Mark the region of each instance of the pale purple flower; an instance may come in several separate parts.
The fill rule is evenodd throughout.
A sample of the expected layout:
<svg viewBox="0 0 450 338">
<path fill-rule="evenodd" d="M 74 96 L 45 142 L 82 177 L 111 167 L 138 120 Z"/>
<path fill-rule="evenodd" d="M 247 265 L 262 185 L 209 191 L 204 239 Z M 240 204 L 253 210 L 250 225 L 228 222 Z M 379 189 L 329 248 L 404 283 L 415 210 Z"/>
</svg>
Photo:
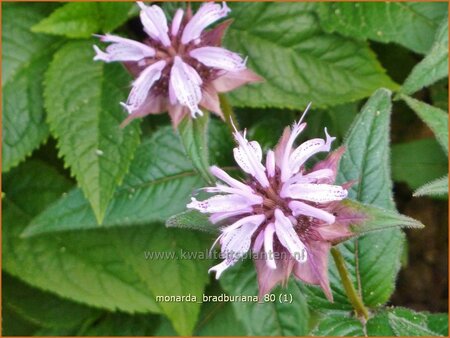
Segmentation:
<svg viewBox="0 0 450 338">
<path fill-rule="evenodd" d="M 285 283 L 292 272 L 296 278 L 308 283 L 318 285 L 323 289 L 327 297 L 332 300 L 328 277 L 328 255 L 331 245 L 353 236 L 348 226 L 353 212 L 339 202 L 346 198 L 349 184 L 342 186 L 334 184 L 339 161 L 344 151 L 342 147 L 337 150 L 308 170 L 305 163 L 314 155 L 323 152 L 329 152 L 334 138 L 330 136 L 325 127 L 325 139 L 317 138 L 306 141 L 295 147 L 294 143 L 307 124 L 300 121 L 291 127 L 287 127 L 274 151 L 268 150 L 264 161 L 261 147 L 257 141 L 247 141 L 245 133 L 233 132 L 238 145 L 234 150 L 234 157 L 238 165 L 249 176 L 244 183 L 234 178 L 216 166 L 211 167 L 211 173 L 222 182 L 213 187 L 204 188 L 204 190 L 215 195 L 205 200 L 199 201 L 194 197 L 187 207 L 210 215 L 210 222 L 223 225 L 220 235 L 214 244 L 220 242 L 223 261 L 209 270 L 216 272 L 216 278 L 240 259 L 251 249 L 258 257 L 255 261 L 258 277 L 260 296 L 267 294 L 277 283 Z"/>
<path fill-rule="evenodd" d="M 175 128 L 183 117 L 189 114 L 194 118 L 203 114 L 202 108 L 223 117 L 219 102 L 218 93 L 230 91 L 247 83 L 261 81 L 260 77 L 246 68 L 246 61 L 238 54 L 221 47 L 222 36 L 231 22 L 227 21 L 208 31 L 204 30 L 215 22 L 227 16 L 230 11 L 226 4 L 204 3 L 193 16 L 189 7 L 185 14 L 181 8 L 177 10 L 170 25 L 161 8 L 156 5 L 148 6 L 139 1 L 140 17 L 144 30 L 148 37 L 145 41 L 141 42 L 107 34 L 99 37 L 101 41 L 111 43 L 104 52 L 97 46 L 93 46 L 96 53 L 94 59 L 106 62 L 121 61 L 136 78 L 132 85 L 132 89 L 126 102 L 121 104 L 130 113 L 123 125 L 135 118 L 168 111 Z"/>
</svg>

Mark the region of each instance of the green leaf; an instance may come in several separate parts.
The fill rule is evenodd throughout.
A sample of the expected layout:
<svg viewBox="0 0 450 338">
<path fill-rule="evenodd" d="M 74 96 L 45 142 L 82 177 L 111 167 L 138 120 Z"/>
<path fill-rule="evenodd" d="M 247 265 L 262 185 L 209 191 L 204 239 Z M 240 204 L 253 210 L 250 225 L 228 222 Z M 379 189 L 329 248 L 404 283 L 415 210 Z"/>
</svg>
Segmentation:
<svg viewBox="0 0 450 338">
<path fill-rule="evenodd" d="M 442 110 L 410 97 L 405 95 L 400 95 L 401 99 L 405 101 L 410 108 L 428 125 L 435 135 L 437 140 L 443 148 L 446 154 L 448 154 L 448 114 Z"/>
<path fill-rule="evenodd" d="M 241 321 L 248 335 L 253 336 L 269 335 L 278 336 L 298 336 L 305 335 L 308 331 L 308 327 L 309 313 L 305 298 L 298 285 L 294 280 L 290 280 L 286 288 L 280 287 L 273 291 L 274 300 L 265 300 L 263 299 L 261 303 L 249 301 L 240 301 L 232 302 L 236 315 Z M 220 283 L 224 290 L 231 296 L 252 296 L 257 298 L 258 292 L 258 285 L 256 271 L 252 261 L 248 259 L 229 269 L 220 279 Z M 282 303 L 283 295 L 292 296 L 292 302 Z"/>
<path fill-rule="evenodd" d="M 123 186 L 117 189 L 102 225 L 103 227 L 144 225 L 154 222 L 165 222 L 170 216 L 184 211 L 193 191 L 203 185 L 202 180 L 194 171 L 190 162 L 186 157 L 179 141 L 171 127 L 164 127 L 155 132 L 152 137 L 143 141 L 137 151 L 129 172 L 124 181 Z M 23 234 L 27 236 L 50 232 L 59 231 L 99 228 L 89 204 L 79 189 L 75 189 L 45 210 L 44 212 L 34 219 Z"/>
<path fill-rule="evenodd" d="M 448 314 L 430 314 L 426 312 L 415 312 L 411 310 L 403 308 L 387 308 L 375 313 L 373 317 L 368 320 L 364 329 L 362 324 L 358 319 L 349 317 L 348 313 L 342 313 L 336 312 L 323 315 L 318 324 L 313 330 L 311 334 L 315 336 L 430 336 L 447 335 L 448 323 Z"/>
<path fill-rule="evenodd" d="M 188 335 L 192 333 L 201 305 L 194 302 L 156 302 L 156 296 L 185 295 L 190 294 L 200 298 L 208 279 L 207 268 L 211 265 L 207 259 L 192 259 L 192 255 L 203 252 L 207 248 L 205 239 L 196 233 L 181 230 L 167 229 L 161 224 L 151 224 L 119 229 L 104 229 L 43 235 L 27 239 L 20 238 L 20 234 L 33 215 L 28 214 L 25 199 L 14 198 L 14 196 L 26 196 L 30 198 L 40 195 L 47 196 L 46 201 L 54 200 L 61 195 L 64 180 L 51 168 L 42 168 L 38 171 L 32 170 L 24 171 L 35 180 L 40 182 L 40 190 L 36 191 L 34 186 L 15 187 L 12 183 L 5 191 L 3 227 L 3 266 L 6 271 L 41 289 L 51 291 L 61 296 L 97 307 L 101 307 L 112 311 L 118 309 L 128 312 L 149 312 L 164 313 L 172 322 L 178 333 Z M 24 178 L 11 171 L 10 183 Z M 185 253 L 190 253 L 191 257 L 184 257 Z"/>
<path fill-rule="evenodd" d="M 118 103 L 126 98 L 126 85 L 129 78 L 124 69 L 118 64 L 105 65 L 92 60 L 93 53 L 91 41 L 78 41 L 69 43 L 57 52 L 46 74 L 45 91 L 45 101 L 48 114 L 48 120 L 52 133 L 58 140 L 58 146 L 65 162 L 70 168 L 84 194 L 90 202 L 98 222 L 102 222 L 107 207 L 113 195 L 116 186 L 120 184 L 127 171 L 139 142 L 139 128 L 136 121 L 123 130 L 119 126 L 125 115 Z"/>
<path fill-rule="evenodd" d="M 415 66 L 404 83 L 401 90 L 407 94 L 411 94 L 438 81 L 439 80 L 448 76 L 448 20 L 446 17 L 436 34 L 435 40 L 433 46 L 430 51 L 422 61 Z"/>
<path fill-rule="evenodd" d="M 426 195 L 427 196 L 434 196 L 447 195 L 448 197 L 448 175 L 446 175 L 446 176 L 428 183 L 424 185 L 418 189 L 414 192 L 413 196 L 417 197 Z"/>
<path fill-rule="evenodd" d="M 312 331 L 311 334 L 313 336 L 364 336 L 363 325 L 358 319 L 349 317 L 348 314 L 331 314 L 324 317 Z"/>
<path fill-rule="evenodd" d="M 366 43 L 336 35 L 323 32 L 319 25 L 314 9 L 315 4 L 299 3 L 267 3 L 233 3 L 231 15 L 235 20 L 226 35 L 225 44 L 229 49 L 248 56 L 248 67 L 266 79 L 264 83 L 246 86 L 230 93 L 231 102 L 235 106 L 258 107 L 275 107 L 303 109 L 312 101 L 315 107 L 323 107 L 353 101 L 369 96 L 377 88 L 382 87 L 396 88 L 397 86 L 385 73 Z"/>
<path fill-rule="evenodd" d="M 180 123 L 178 127 L 178 132 L 186 153 L 191 160 L 194 167 L 197 171 L 209 185 L 213 185 L 215 180 L 209 170 L 208 147 L 207 133 L 209 118 L 209 114 L 204 112 L 204 116 L 194 119 L 188 114 Z"/>
<path fill-rule="evenodd" d="M 401 144 L 396 144 L 392 146 L 392 173 L 394 181 L 402 181 L 407 183 L 412 189 L 416 189 L 428 182 L 443 175 L 448 172 L 448 159 L 442 154 L 442 149 L 434 138 L 426 139 L 416 140 Z"/>
<path fill-rule="evenodd" d="M 441 20 L 447 17 L 447 4 L 443 3 L 431 3 L 369 2 L 359 3 L 320 3 L 318 11 L 321 24 L 327 32 L 336 32 L 343 35 L 362 40 L 369 39 L 385 43 L 394 42 L 402 45 L 416 52 L 424 54 L 429 50 L 435 33 Z"/>
<path fill-rule="evenodd" d="M 166 220 L 166 227 L 184 228 L 188 229 L 201 231 L 213 234 L 218 234 L 219 228 L 215 226 L 209 221 L 208 216 L 199 212 L 195 210 L 188 210 L 172 216 Z"/>
<path fill-rule="evenodd" d="M 45 71 L 53 53 L 59 44 L 59 40 L 38 34 L 32 34 L 29 30 L 32 25 L 44 17 L 48 11 L 45 7 L 27 4 L 8 3 L 2 5 L 3 12 L 2 37 L 3 48 L 2 53 L 2 103 L 3 121 L 2 171 L 6 172 L 22 161 L 48 137 L 48 128 L 45 122 L 45 114 L 43 105 L 42 84 L 43 75 Z"/>
<path fill-rule="evenodd" d="M 390 178 L 389 140 L 391 105 L 391 94 L 388 90 L 380 89 L 374 93 L 364 106 L 354 122 L 344 142 L 346 149 L 341 161 L 337 180 L 341 183 L 356 180 L 349 192 L 349 197 L 363 203 L 389 210 L 395 210 L 392 195 L 392 182 Z M 339 248 L 345 260 L 356 290 L 362 295 L 362 300 L 366 306 L 375 307 L 385 303 L 393 292 L 395 286 L 394 282 L 400 266 L 400 259 L 405 235 L 400 230 L 395 228 L 367 234 L 340 244 Z M 351 309 L 334 263 L 330 259 L 330 266 L 329 271 L 331 288 L 335 299 L 334 303 L 329 303 L 318 288 L 308 287 L 308 292 L 311 297 L 311 304 L 314 308 L 347 310 Z"/>
<path fill-rule="evenodd" d="M 391 209 L 386 209 L 361 203 L 350 199 L 347 199 L 342 202 L 343 206 L 350 208 L 357 214 L 354 223 L 350 223 L 350 227 L 353 233 L 358 234 L 362 234 L 374 231 L 378 231 L 393 228 L 423 228 L 424 226 L 422 223 L 412 218 L 400 214 L 396 211 Z"/>
<path fill-rule="evenodd" d="M 77 3 L 68 3 L 54 11 L 51 15 L 33 26 L 32 31 L 37 32 L 65 36 L 69 38 L 88 38 L 94 33 L 104 32 L 108 33 L 121 25 L 128 19 L 128 15 L 131 9 L 134 4 L 125 2 L 115 2 L 111 3 L 101 2 L 81 2 Z"/>
<path fill-rule="evenodd" d="M 447 335 L 448 332 L 442 333 L 443 329 L 448 326 L 448 314 L 438 315 L 433 315 L 426 312 L 417 312 L 407 309 L 398 307 L 400 308 L 391 308 L 385 309 L 378 313 L 367 322 L 367 332 L 369 336 L 430 336 Z M 434 331 L 435 328 L 439 330 Z"/>
<path fill-rule="evenodd" d="M 101 312 L 86 306 L 62 299 L 50 293 L 33 288 L 19 280 L 6 274 L 2 274 L 2 281 L 3 285 L 2 296 L 3 296 L 2 305 L 13 310 L 22 317 L 37 326 L 49 328 L 72 328 L 78 326 L 87 319 L 93 317 L 98 316 Z"/>
</svg>

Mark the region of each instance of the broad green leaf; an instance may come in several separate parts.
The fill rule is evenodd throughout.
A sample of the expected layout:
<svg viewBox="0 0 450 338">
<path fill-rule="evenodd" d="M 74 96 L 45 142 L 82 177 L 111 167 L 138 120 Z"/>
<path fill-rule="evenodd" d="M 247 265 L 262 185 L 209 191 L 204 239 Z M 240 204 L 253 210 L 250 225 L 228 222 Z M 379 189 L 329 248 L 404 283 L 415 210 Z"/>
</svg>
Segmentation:
<svg viewBox="0 0 450 338">
<path fill-rule="evenodd" d="M 344 142 L 346 149 L 340 164 L 338 179 L 339 183 L 356 180 L 349 192 L 349 197 L 364 203 L 390 210 L 395 210 L 392 195 L 392 182 L 390 178 L 389 140 L 391 105 L 391 94 L 388 90 L 380 89 L 374 93 L 364 106 L 354 122 Z M 375 307 L 384 303 L 388 300 L 394 289 L 394 283 L 400 264 L 400 259 L 404 240 L 404 236 L 400 229 L 390 229 L 367 234 L 345 242 L 338 246 L 343 255 L 355 287 L 362 296 L 363 303 L 370 307 Z M 316 288 L 308 288 L 311 298 L 311 306 L 323 309 L 334 309 L 347 310 L 352 309 L 347 299 L 334 263 L 330 260 L 330 281 L 335 303 L 329 303 L 322 294 L 321 290 Z"/>
<path fill-rule="evenodd" d="M 325 316 L 311 332 L 311 336 L 364 336 L 363 325 L 358 319 L 349 317 L 348 314 L 331 314 L 326 316 Z"/>
<path fill-rule="evenodd" d="M 426 195 L 429 196 L 433 196 L 448 195 L 448 175 L 446 175 L 446 176 L 428 183 L 424 185 L 418 189 L 414 192 L 414 196 L 422 196 Z"/>
<path fill-rule="evenodd" d="M 60 196 L 64 180 L 51 168 L 42 168 L 38 171 L 28 170 L 27 173 L 40 182 L 40 191 L 29 185 L 16 187 L 12 184 L 5 191 L 3 227 L 3 266 L 6 271 L 32 285 L 55 293 L 63 297 L 113 311 L 117 309 L 127 312 L 153 312 L 165 314 L 172 322 L 178 333 L 188 335 L 192 333 L 201 305 L 194 302 L 156 302 L 156 296 L 185 295 L 190 294 L 200 297 L 208 280 L 207 268 L 210 264 L 209 260 L 195 259 L 183 256 L 189 253 L 193 255 L 206 250 L 206 241 L 196 233 L 183 230 L 167 229 L 161 224 L 149 224 L 127 228 L 115 229 L 102 228 L 97 230 L 49 234 L 26 239 L 20 238 L 20 234 L 33 215 L 28 213 L 25 199 L 14 198 L 17 196 L 27 196 L 31 198 L 42 194 L 49 203 L 52 196 L 54 200 Z M 7 179 L 13 182 L 23 178 L 12 173 Z"/>
<path fill-rule="evenodd" d="M 411 94 L 439 80 L 448 76 L 448 20 L 446 17 L 436 34 L 435 40 L 433 46 L 430 51 L 422 61 L 416 65 L 404 83 L 401 90 L 407 94 Z"/>
<path fill-rule="evenodd" d="M 94 33 L 104 32 L 107 33 L 122 25 L 128 18 L 129 12 L 134 4 L 129 2 L 78 2 L 76 3 L 68 3 L 54 11 L 51 15 L 33 26 L 32 31 L 37 32 L 58 35 L 63 35 L 69 38 L 88 38 Z"/>
<path fill-rule="evenodd" d="M 448 172 L 448 159 L 443 154 L 442 149 L 434 138 L 417 140 L 406 143 L 392 145 L 392 173 L 394 181 L 402 181 L 407 183 L 412 189 L 416 189 L 432 180 L 442 176 Z"/>
<path fill-rule="evenodd" d="M 207 232 L 213 234 L 218 234 L 219 228 L 215 226 L 209 221 L 208 216 L 199 212 L 195 210 L 188 210 L 175 215 L 174 215 L 167 219 L 166 223 L 166 227 L 184 228 L 193 230 L 197 230 Z"/>
<path fill-rule="evenodd" d="M 318 325 L 312 330 L 311 334 L 315 336 L 430 336 L 447 335 L 448 323 L 448 314 L 430 314 L 426 312 L 417 312 L 403 308 L 388 308 L 375 313 L 367 322 L 364 329 L 363 324 L 355 318 L 349 317 L 347 313 L 341 313 L 337 312 L 325 314 L 319 321 Z"/>
<path fill-rule="evenodd" d="M 57 52 L 46 74 L 45 100 L 51 132 L 58 140 L 58 146 L 65 162 L 70 168 L 84 194 L 89 201 L 95 214 L 97 221 L 101 223 L 116 186 L 120 184 L 128 169 L 139 141 L 139 128 L 136 121 L 122 130 L 119 126 L 125 115 L 118 102 L 126 99 L 126 89 L 129 78 L 124 69 L 119 64 L 106 64 L 92 61 L 93 53 L 91 41 L 79 41 L 68 43 Z"/>
<path fill-rule="evenodd" d="M 39 34 L 32 34 L 29 30 L 32 25 L 44 17 L 49 11 L 43 6 L 12 3 L 2 3 L 2 26 L 2 106 L 3 120 L 2 171 L 6 172 L 22 161 L 48 137 L 48 128 L 45 122 L 45 114 L 43 104 L 43 88 L 42 83 L 43 75 L 60 40 Z"/>
<path fill-rule="evenodd" d="M 123 186 L 117 189 L 102 225 L 103 227 L 144 225 L 154 222 L 165 222 L 170 216 L 184 211 L 193 191 L 202 186 L 202 179 L 195 173 L 190 162 L 186 157 L 179 141 L 171 127 L 164 127 L 142 142 L 137 151 L 129 172 L 124 181 Z M 58 231 L 99 228 L 89 204 L 79 189 L 74 189 L 34 219 L 24 233 L 24 235 L 30 236 L 42 233 Z"/>
<path fill-rule="evenodd" d="M 11 309 L 30 322 L 40 327 L 53 328 L 72 328 L 78 326 L 86 319 L 99 316 L 100 312 L 86 306 L 60 298 L 50 293 L 33 288 L 19 280 L 4 273 L 2 276 L 2 305 Z"/>
<path fill-rule="evenodd" d="M 378 313 L 367 322 L 367 332 L 369 336 L 432 336 L 447 335 L 448 332 L 444 331 L 447 326 L 448 329 L 448 314 L 439 315 L 435 315 L 424 312 L 417 312 L 403 308 L 387 308 Z"/>
<path fill-rule="evenodd" d="M 305 335 L 308 331 L 309 311 L 303 294 L 300 290 L 299 286 L 294 280 L 290 280 L 286 288 L 278 288 L 273 292 L 274 300 L 267 300 L 263 299 L 260 303 L 252 301 L 238 301 L 232 302 L 237 318 L 240 320 L 246 331 L 246 335 L 253 336 L 269 335 L 280 336 L 298 336 Z M 232 267 L 226 271 L 220 279 L 220 284 L 229 296 L 252 296 L 258 298 L 258 284 L 256 270 L 251 260 L 248 259 Z M 284 295 L 292 296 L 292 302 L 283 303 Z"/>
<path fill-rule="evenodd" d="M 442 110 L 415 99 L 411 97 L 405 95 L 401 95 L 401 97 L 407 104 L 430 128 L 434 133 L 437 140 L 443 148 L 446 154 L 448 154 L 448 114 Z"/>
<path fill-rule="evenodd" d="M 360 42 L 334 34 L 325 33 L 320 27 L 317 17 L 313 10 L 315 5 L 303 3 L 267 3 L 233 3 L 231 15 L 235 20 L 226 35 L 225 44 L 229 49 L 248 56 L 248 67 L 266 79 L 264 83 L 245 86 L 229 94 L 233 106 L 256 107 L 272 107 L 304 109 L 309 102 L 313 102 L 315 107 L 323 107 L 357 100 L 368 96 L 378 87 L 398 88 L 388 77 L 365 42 Z"/>
<path fill-rule="evenodd" d="M 320 3 L 318 11 L 321 24 L 327 32 L 336 32 L 343 35 L 358 39 L 364 40 L 369 39 L 385 43 L 394 42 L 402 45 L 416 52 L 424 54 L 430 49 L 434 35 L 442 19 L 447 17 L 448 7 L 446 3 L 441 3 L 433 2 L 427 3 L 405 2 L 366 2 L 364 3 L 356 2 L 354 3 Z"/>
<path fill-rule="evenodd" d="M 378 231 L 393 228 L 423 228 L 424 226 L 422 223 L 412 218 L 400 214 L 396 211 L 391 209 L 386 209 L 361 203 L 353 200 L 347 199 L 342 202 L 342 205 L 352 209 L 356 214 L 354 222 L 350 222 L 350 227 L 353 233 L 358 234 L 362 234 L 374 231 Z"/>
<path fill-rule="evenodd" d="M 191 160 L 194 167 L 205 180 L 209 184 L 213 184 L 215 180 L 209 171 L 208 144 L 207 133 L 209 118 L 209 114 L 204 112 L 204 116 L 194 119 L 188 114 L 181 122 L 178 127 L 179 135 L 184 148 L 187 155 Z"/>
</svg>

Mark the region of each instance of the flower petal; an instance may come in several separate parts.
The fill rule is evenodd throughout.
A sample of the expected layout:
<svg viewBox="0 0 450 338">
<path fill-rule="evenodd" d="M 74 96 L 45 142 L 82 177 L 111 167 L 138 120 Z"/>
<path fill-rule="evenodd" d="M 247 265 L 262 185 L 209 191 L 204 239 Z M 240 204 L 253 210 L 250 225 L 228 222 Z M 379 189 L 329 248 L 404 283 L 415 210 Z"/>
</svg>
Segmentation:
<svg viewBox="0 0 450 338">
<path fill-rule="evenodd" d="M 324 221 L 329 224 L 333 224 L 336 219 L 334 215 L 324 210 L 320 209 L 299 201 L 289 201 L 289 207 L 292 211 L 295 217 L 302 215 L 313 217 Z"/>
<path fill-rule="evenodd" d="M 306 261 L 307 255 L 305 246 L 300 239 L 295 231 L 291 222 L 288 217 L 286 217 L 280 209 L 275 209 L 275 230 L 277 237 L 281 243 L 291 254 L 297 261 L 302 262 Z"/>
<path fill-rule="evenodd" d="M 313 202 L 322 203 L 334 201 L 341 200 L 347 197 L 348 191 L 340 186 L 336 185 L 322 184 L 317 184 L 302 183 L 296 184 L 284 185 L 279 195 L 284 198 L 288 197 L 296 199 L 301 199 Z"/>
<path fill-rule="evenodd" d="M 241 209 L 245 209 L 252 205 L 252 201 L 250 201 L 246 198 L 242 196 L 232 194 L 230 195 L 219 195 L 213 196 L 203 201 L 199 201 L 192 197 L 191 199 L 192 201 L 187 206 L 187 208 L 195 209 L 203 213 L 210 213 L 223 212 L 236 211 Z"/>
<path fill-rule="evenodd" d="M 248 69 L 244 69 L 239 71 L 233 72 L 227 72 L 216 79 L 212 81 L 212 86 L 213 85 L 217 92 L 222 93 L 231 91 L 248 83 L 261 82 L 263 81 L 263 78 Z"/>
<path fill-rule="evenodd" d="M 268 187 L 269 183 L 267 177 L 265 173 L 265 167 L 261 164 L 262 156 L 262 150 L 258 142 L 254 141 L 250 142 L 235 129 L 235 131 L 233 134 L 239 146 L 233 149 L 234 157 L 239 166 L 247 173 L 255 177 L 258 181 L 263 187 Z"/>
<path fill-rule="evenodd" d="M 198 39 L 204 29 L 216 21 L 226 16 L 231 10 L 227 6 L 224 1 L 222 7 L 218 4 L 210 3 L 206 3 L 201 6 L 197 12 L 187 24 L 182 34 L 181 43 L 186 44 L 193 40 Z"/>
<path fill-rule="evenodd" d="M 149 66 L 143 70 L 137 79 L 133 82 L 133 86 L 131 91 L 128 97 L 126 104 L 121 103 L 128 111 L 131 114 L 143 106 L 149 94 L 150 90 L 154 83 L 160 79 L 162 71 L 166 65 L 165 61 L 161 60 Z"/>
<path fill-rule="evenodd" d="M 203 85 L 202 98 L 199 104 L 202 107 L 214 113 L 220 117 L 224 120 L 225 120 L 223 113 L 221 109 L 219 98 L 217 91 L 214 89 L 212 85 L 208 84 L 204 86 Z"/>
<path fill-rule="evenodd" d="M 266 256 L 266 262 L 268 267 L 272 269 L 276 269 L 276 265 L 275 260 L 273 248 L 273 237 L 275 232 L 275 228 L 273 223 L 269 223 L 264 230 L 264 249 Z"/>
<path fill-rule="evenodd" d="M 258 214 L 256 215 L 251 215 L 240 219 L 231 225 L 230 225 L 226 227 L 221 231 L 224 233 L 228 233 L 234 231 L 235 231 L 242 226 L 246 224 L 252 224 L 258 226 L 262 224 L 265 220 L 266 216 L 262 214 Z"/>
<path fill-rule="evenodd" d="M 153 39 L 160 42 L 167 47 L 171 45 L 171 42 L 168 35 L 168 29 L 167 20 L 165 15 L 162 9 L 158 5 L 147 6 L 141 2 L 137 2 L 141 9 L 140 16 L 141 21 L 144 27 L 144 31 Z"/>
<path fill-rule="evenodd" d="M 202 80 L 196 70 L 189 65 L 183 62 L 179 56 L 176 56 L 171 70 L 169 85 L 169 93 L 172 104 L 176 97 L 177 102 L 189 108 L 189 109 L 193 118 L 197 115 L 203 115 L 203 112 L 199 109 L 198 105 L 201 100 L 202 96 L 201 88 Z"/>
<path fill-rule="evenodd" d="M 285 141 L 284 148 L 283 150 L 282 148 L 281 162 L 279 166 L 281 171 L 281 178 L 282 182 L 286 181 L 292 176 L 292 172 L 290 168 L 289 162 L 290 154 L 291 156 L 292 147 L 295 141 L 299 134 L 303 131 L 306 126 L 306 123 L 295 123 L 292 128 L 289 134 L 289 138 Z"/>
<path fill-rule="evenodd" d="M 228 174 L 223 170 L 216 166 L 211 166 L 210 168 L 210 172 L 215 176 L 232 187 L 240 189 L 249 192 L 254 192 L 254 190 L 249 186 L 235 179 Z"/>
<path fill-rule="evenodd" d="M 234 53 L 224 48 L 207 46 L 194 49 L 190 52 L 190 56 L 191 56 L 208 67 L 220 69 L 227 71 L 237 71 L 245 69 L 245 61 L 236 53 Z"/>
<path fill-rule="evenodd" d="M 153 57 L 155 54 L 155 50 L 151 47 L 139 42 L 117 36 L 108 35 L 100 36 L 100 40 L 104 42 L 112 42 L 112 44 L 107 47 L 104 53 L 99 47 L 95 45 L 93 46 L 96 53 L 94 60 L 100 60 L 105 62 L 124 61 L 139 61 L 145 58 L 149 57 Z"/>
<path fill-rule="evenodd" d="M 254 208 L 250 207 L 245 208 L 233 211 L 225 212 L 220 212 L 214 213 L 209 217 L 210 223 L 211 221 L 214 225 L 215 224 L 228 218 L 241 215 L 252 212 Z"/>
<path fill-rule="evenodd" d="M 330 137 L 325 127 L 326 141 L 318 138 L 309 140 L 303 143 L 293 151 L 289 157 L 289 161 L 290 171 L 293 173 L 297 173 L 302 165 L 307 161 L 310 157 L 319 152 L 326 152 L 330 151 L 331 144 L 335 139 L 335 137 Z"/>
<path fill-rule="evenodd" d="M 223 262 L 211 268 L 208 272 L 212 271 L 216 271 L 216 279 L 220 278 L 220 275 L 229 267 L 233 265 L 249 250 L 251 243 L 251 239 L 253 234 L 259 226 L 252 223 L 246 223 L 236 230 L 227 232 L 222 234 L 220 239 L 221 247 L 221 255 L 225 258 Z"/>
<path fill-rule="evenodd" d="M 325 183 L 329 184 L 334 183 L 337 173 L 339 163 L 342 156 L 345 151 L 345 148 L 346 147 L 342 146 L 337 149 L 328 155 L 327 158 L 322 161 L 319 162 L 313 167 L 312 171 L 326 170 L 327 169 L 333 172 L 334 173 L 330 177 L 321 179 L 320 183 Z"/>
<path fill-rule="evenodd" d="M 184 12 L 182 9 L 177 9 L 177 10 L 173 18 L 171 28 L 171 34 L 172 36 L 176 36 L 178 34 L 181 23 L 183 18 Z"/>
<path fill-rule="evenodd" d="M 127 118 L 121 123 L 120 127 L 123 128 L 127 125 L 133 120 L 137 118 L 143 117 L 150 114 L 157 114 L 162 113 L 166 111 L 167 101 L 166 97 L 159 95 L 156 96 L 151 93 L 147 97 L 144 103 L 137 109 L 127 116 Z"/>
<path fill-rule="evenodd" d="M 331 302 L 333 299 L 329 283 L 328 272 L 328 255 L 331 245 L 329 242 L 314 242 L 308 243 L 308 261 L 304 263 L 297 263 L 294 267 L 294 275 L 299 279 L 309 284 L 320 285 L 326 296 Z"/>
<path fill-rule="evenodd" d="M 259 292 L 259 296 L 261 299 L 264 295 L 269 293 L 277 284 L 282 283 L 282 284 L 286 283 L 296 261 L 291 258 L 278 259 L 276 263 L 276 270 L 268 267 L 265 259 L 257 258 L 255 262 L 257 273 Z M 280 255 L 287 254 L 286 252 L 281 252 Z"/>
<path fill-rule="evenodd" d="M 264 231 L 260 231 L 256 238 L 255 239 L 253 246 L 253 253 L 258 254 L 261 250 L 262 247 L 264 243 Z"/>
<path fill-rule="evenodd" d="M 275 174 L 275 155 L 273 151 L 271 150 L 270 149 L 267 153 L 266 158 L 266 167 L 267 173 L 269 177 L 273 177 Z"/>
</svg>

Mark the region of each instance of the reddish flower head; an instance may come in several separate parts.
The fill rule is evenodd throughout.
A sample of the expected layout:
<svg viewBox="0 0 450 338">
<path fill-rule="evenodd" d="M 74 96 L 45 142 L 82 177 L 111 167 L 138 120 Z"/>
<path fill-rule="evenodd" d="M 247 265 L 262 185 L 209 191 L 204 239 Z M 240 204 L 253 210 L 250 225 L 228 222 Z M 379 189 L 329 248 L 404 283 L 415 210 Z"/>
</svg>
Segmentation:
<svg viewBox="0 0 450 338">
<path fill-rule="evenodd" d="M 224 260 L 209 270 L 216 272 L 216 278 L 246 254 L 250 248 L 257 257 L 255 261 L 258 277 L 260 296 L 266 294 L 279 283 L 285 283 L 291 274 L 304 282 L 320 286 L 331 301 L 332 297 L 328 279 L 328 255 L 331 245 L 352 236 L 349 226 L 349 210 L 341 205 L 340 201 L 347 197 L 346 186 L 334 185 L 339 161 L 344 151 L 341 147 L 308 170 L 305 165 L 310 157 L 320 152 L 329 152 L 334 138 L 329 136 L 325 128 L 325 139 L 318 138 L 309 140 L 294 148 L 294 142 L 307 125 L 301 121 L 290 128 L 286 128 L 276 148 L 267 152 L 264 166 L 261 146 L 255 141 L 248 141 L 245 136 L 236 131 L 234 135 L 238 145 L 234 150 L 234 156 L 237 163 L 249 176 L 245 183 L 235 179 L 217 167 L 211 167 L 211 172 L 225 184 L 219 183 L 214 187 L 206 187 L 205 191 L 218 194 L 200 202 L 194 198 L 188 207 L 210 215 L 211 223 L 225 224 L 218 239 L 221 245 L 221 254 Z"/>
<path fill-rule="evenodd" d="M 103 51 L 95 45 L 96 55 L 93 59 L 106 62 L 121 61 L 136 78 L 126 103 L 122 103 L 129 115 L 124 124 L 137 117 L 168 111 L 175 127 L 186 114 L 190 113 L 192 117 L 203 114 L 200 106 L 223 117 L 217 93 L 230 91 L 247 83 L 261 81 L 261 78 L 246 68 L 244 59 L 239 55 L 220 47 L 223 34 L 231 21 L 224 22 L 211 30 L 205 32 L 206 28 L 216 21 L 225 17 L 231 10 L 224 4 L 204 3 L 194 16 L 189 8 L 186 13 L 181 9 L 177 9 L 170 27 L 162 9 L 156 5 L 148 6 L 138 2 L 141 9 L 140 18 L 148 37 L 143 43 L 112 35 L 100 36 L 101 41 L 112 43 Z"/>
</svg>

